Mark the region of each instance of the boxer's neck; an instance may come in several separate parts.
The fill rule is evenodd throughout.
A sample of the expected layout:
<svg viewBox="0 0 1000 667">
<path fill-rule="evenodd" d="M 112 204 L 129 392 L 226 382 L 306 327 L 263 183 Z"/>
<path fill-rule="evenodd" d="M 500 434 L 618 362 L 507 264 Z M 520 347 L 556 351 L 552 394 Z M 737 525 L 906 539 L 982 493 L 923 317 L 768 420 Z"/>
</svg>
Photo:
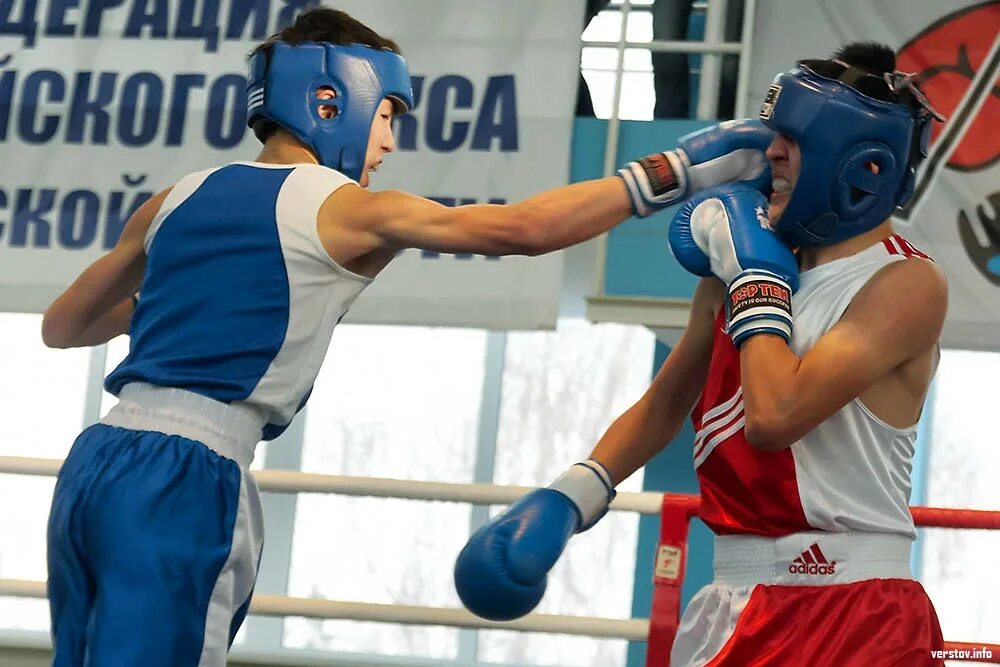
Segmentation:
<svg viewBox="0 0 1000 667">
<path fill-rule="evenodd" d="M 861 234 L 831 245 L 801 248 L 798 253 L 800 271 L 806 271 L 829 262 L 856 254 L 895 233 L 890 220 L 888 219 L 879 225 Z"/>
</svg>

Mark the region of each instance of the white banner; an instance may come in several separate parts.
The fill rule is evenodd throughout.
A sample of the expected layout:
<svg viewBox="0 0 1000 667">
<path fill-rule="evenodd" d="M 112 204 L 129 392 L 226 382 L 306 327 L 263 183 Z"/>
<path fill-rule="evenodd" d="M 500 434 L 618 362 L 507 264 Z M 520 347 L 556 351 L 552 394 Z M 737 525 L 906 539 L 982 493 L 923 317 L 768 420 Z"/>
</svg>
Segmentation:
<svg viewBox="0 0 1000 667">
<path fill-rule="evenodd" d="M 88 264 L 112 246 L 132 209 L 188 172 L 255 156 L 260 147 L 245 127 L 245 70 L 247 53 L 264 38 L 287 23 L 312 0 L 25 0 L 0 3 L 0 310 L 39 312 Z M 413 114 L 397 121 L 397 150 L 373 179 L 373 189 L 401 189 L 448 203 L 511 202 L 568 182 L 572 121 L 578 75 L 583 3 L 579 0 L 343 0 L 335 5 L 398 42 L 409 63 L 418 104 Z M 466 257 L 405 251 L 355 304 L 348 321 L 500 328 L 546 328 L 556 323 L 562 274 L 562 253 L 536 258 Z"/>
<path fill-rule="evenodd" d="M 918 176 L 917 190 L 910 207 L 893 221 L 898 231 L 939 263 L 950 280 L 950 304 L 943 340 L 945 347 L 1000 351 L 1000 115 L 1000 1 L 974 2 L 967 0 L 938 0 L 929 3 L 906 0 L 771 0 L 757 5 L 751 67 L 749 110 L 757 110 L 775 73 L 792 68 L 796 59 L 827 57 L 843 43 L 867 40 L 882 41 L 896 50 L 899 69 L 919 74 L 920 82 L 933 106 L 948 118 L 946 125 L 936 124 L 930 154 Z"/>
</svg>

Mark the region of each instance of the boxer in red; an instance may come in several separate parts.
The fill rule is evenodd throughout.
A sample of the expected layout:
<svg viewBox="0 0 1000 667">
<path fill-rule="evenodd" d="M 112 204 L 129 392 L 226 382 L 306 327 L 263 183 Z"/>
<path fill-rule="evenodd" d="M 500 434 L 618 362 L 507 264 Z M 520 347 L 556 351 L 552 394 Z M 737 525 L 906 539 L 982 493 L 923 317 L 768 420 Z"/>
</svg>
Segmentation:
<svg viewBox="0 0 1000 667">
<path fill-rule="evenodd" d="M 915 530 L 908 506 L 916 427 L 939 356 L 939 341 L 947 306 L 947 285 L 941 270 L 893 229 L 889 216 L 912 194 L 915 169 L 925 154 L 933 111 L 910 78 L 896 71 L 892 50 L 878 44 L 852 44 L 828 60 L 805 61 L 775 79 L 759 116 L 777 135 L 766 152 L 772 166 L 771 198 L 746 185 L 720 186 L 685 203 L 672 222 L 669 243 L 683 267 L 700 276 L 687 329 L 644 396 L 609 428 L 591 455 L 548 488 L 531 493 L 472 537 L 456 564 L 456 584 L 465 605 L 482 616 L 505 619 L 528 612 L 543 595 L 545 575 L 571 535 L 592 526 L 606 510 L 615 485 L 643 465 L 675 437 L 689 413 L 695 426 L 694 465 L 701 485 L 701 517 L 716 535 L 714 580 L 687 605 L 672 651 L 670 667 L 919 667 L 944 664 L 931 653 L 944 647 L 934 607 L 908 567 Z"/>
</svg>

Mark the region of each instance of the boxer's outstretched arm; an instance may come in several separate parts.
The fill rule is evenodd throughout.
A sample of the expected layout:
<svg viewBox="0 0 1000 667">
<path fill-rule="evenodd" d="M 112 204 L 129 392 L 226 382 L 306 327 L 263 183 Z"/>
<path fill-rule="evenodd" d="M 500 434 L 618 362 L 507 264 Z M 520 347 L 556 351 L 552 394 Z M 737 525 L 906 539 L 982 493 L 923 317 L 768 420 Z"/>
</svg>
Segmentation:
<svg viewBox="0 0 1000 667">
<path fill-rule="evenodd" d="M 947 286 L 944 276 L 934 264 L 925 260 L 909 259 L 888 265 L 878 272 L 856 296 L 840 321 L 818 340 L 801 359 L 793 353 L 783 338 L 771 335 L 756 335 L 746 341 L 740 349 L 746 436 L 749 442 L 762 449 L 779 450 L 791 445 L 901 365 L 934 348 L 940 336 L 947 308 Z"/>
<path fill-rule="evenodd" d="M 643 466 L 676 437 L 702 391 L 707 375 L 712 352 L 715 316 L 724 299 L 725 286 L 715 278 L 702 278 L 699 283 L 692 300 L 692 306 L 687 327 L 644 395 L 612 424 L 597 444 L 590 457 L 604 465 L 615 486 Z"/>
<path fill-rule="evenodd" d="M 541 193 L 518 203 L 506 205 L 472 205 L 448 207 L 420 197 L 397 191 L 370 193 L 356 187 L 342 187 L 330 197 L 321 211 L 321 234 L 324 222 L 353 230 L 365 238 L 364 251 L 386 248 L 402 249 L 412 247 L 448 253 L 472 253 L 490 255 L 537 255 L 567 247 L 599 235 L 625 220 L 632 214 L 631 202 L 623 180 L 617 176 L 565 186 Z"/>
<path fill-rule="evenodd" d="M 148 200 L 137 209 L 126 224 L 115 247 L 88 267 L 63 294 L 56 299 L 45 312 L 42 325 L 42 340 L 48 347 L 65 348 L 98 345 L 129 331 L 133 310 L 132 297 L 141 285 L 146 261 L 144 238 L 151 222 L 169 191 L 164 191 Z"/>
<path fill-rule="evenodd" d="M 770 188 L 770 172 L 765 151 L 774 134 L 756 120 L 728 121 L 682 137 L 676 150 L 656 153 L 626 164 L 616 176 L 578 183 L 547 191 L 512 205 L 473 205 L 450 208 L 415 196 L 396 191 L 372 194 L 355 187 L 343 187 L 331 194 L 320 210 L 319 229 L 324 246 L 336 249 L 340 261 L 375 251 L 414 247 L 441 252 L 498 255 L 537 255 L 574 245 L 607 231 L 633 214 L 646 217 L 694 193 L 725 182 L 742 182 L 759 189 Z"/>
</svg>

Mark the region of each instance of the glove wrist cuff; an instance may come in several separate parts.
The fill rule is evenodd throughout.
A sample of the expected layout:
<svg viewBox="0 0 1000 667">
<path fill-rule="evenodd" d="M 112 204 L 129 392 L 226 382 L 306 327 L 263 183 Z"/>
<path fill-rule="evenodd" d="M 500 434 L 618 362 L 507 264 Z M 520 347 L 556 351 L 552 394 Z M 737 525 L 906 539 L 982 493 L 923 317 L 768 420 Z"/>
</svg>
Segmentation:
<svg viewBox="0 0 1000 667">
<path fill-rule="evenodd" d="M 580 515 L 581 521 L 577 532 L 582 532 L 590 528 L 603 517 L 616 494 L 609 474 L 602 464 L 590 459 L 572 466 L 547 488 L 556 491 L 568 498 L 574 505 Z"/>
<path fill-rule="evenodd" d="M 777 274 L 766 270 L 748 269 L 737 275 L 730 284 L 726 304 L 727 330 L 737 348 L 753 335 L 764 333 L 781 336 L 786 342 L 790 341 L 793 329 L 792 306 L 791 301 L 792 291 L 788 282 Z"/>
<path fill-rule="evenodd" d="M 687 158 L 681 149 L 653 154 L 627 164 L 616 173 L 624 180 L 631 201 L 634 215 L 641 217 L 647 217 L 679 200 L 686 194 L 688 187 L 686 170 Z"/>
</svg>

